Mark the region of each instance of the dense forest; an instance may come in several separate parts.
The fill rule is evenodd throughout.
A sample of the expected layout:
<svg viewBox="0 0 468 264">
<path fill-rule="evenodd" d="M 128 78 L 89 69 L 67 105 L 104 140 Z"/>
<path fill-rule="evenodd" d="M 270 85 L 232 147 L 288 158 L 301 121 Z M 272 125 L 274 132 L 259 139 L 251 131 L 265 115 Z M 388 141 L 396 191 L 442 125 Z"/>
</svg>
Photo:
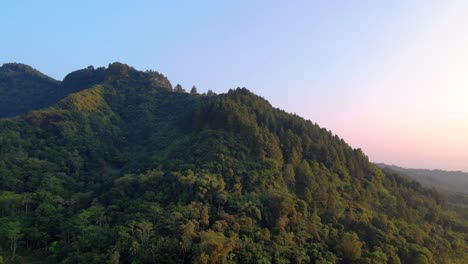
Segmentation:
<svg viewBox="0 0 468 264">
<path fill-rule="evenodd" d="M 460 207 L 464 207 L 468 208 L 468 173 L 460 171 L 429 170 L 425 169 L 416 169 L 404 168 L 393 165 L 389 165 L 381 163 L 375 164 L 384 170 L 398 173 L 405 177 L 416 180 L 428 188 L 434 188 L 445 195 L 449 203 Z"/>
<path fill-rule="evenodd" d="M 383 171 L 370 162 L 361 150 L 353 148 L 331 132 L 303 118 L 272 107 L 269 102 L 244 88 L 233 89 L 225 94 L 199 94 L 195 87 L 188 93 L 180 84 L 174 87 L 164 75 L 153 71 L 139 71 L 124 64 L 114 63 L 105 68 L 88 68 L 71 73 L 60 83 L 24 65 L 14 71 L 23 73 L 1 75 L 1 116 L 18 116 L 0 119 L 0 263 L 412 263 L 468 263 L 468 218 L 449 208 L 443 196 L 395 173 Z M 42 93 L 41 86 L 44 93 L 58 93 L 47 102 L 33 95 Z M 21 103 L 14 102 L 15 94 L 22 94 Z"/>
<path fill-rule="evenodd" d="M 48 77 L 29 66 L 23 64 L 9 63 L 0 67 L 0 117 L 14 116 L 32 110 L 45 107 L 57 102 L 61 98 L 65 97 L 67 93 L 60 88 L 60 82 Z"/>
</svg>

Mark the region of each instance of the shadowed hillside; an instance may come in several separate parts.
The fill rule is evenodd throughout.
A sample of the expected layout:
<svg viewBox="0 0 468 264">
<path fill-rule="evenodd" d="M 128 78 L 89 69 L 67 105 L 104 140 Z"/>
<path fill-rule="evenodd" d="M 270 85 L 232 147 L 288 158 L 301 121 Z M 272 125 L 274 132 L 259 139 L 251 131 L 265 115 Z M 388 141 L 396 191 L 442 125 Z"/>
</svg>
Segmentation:
<svg viewBox="0 0 468 264">
<path fill-rule="evenodd" d="M 43 74 L 29 66 L 23 64 L 9 63 L 0 67 L 0 117 L 13 116 L 27 112 L 31 110 L 49 106 L 56 102 L 65 95 L 60 89 L 60 82 L 53 79 Z"/>
</svg>

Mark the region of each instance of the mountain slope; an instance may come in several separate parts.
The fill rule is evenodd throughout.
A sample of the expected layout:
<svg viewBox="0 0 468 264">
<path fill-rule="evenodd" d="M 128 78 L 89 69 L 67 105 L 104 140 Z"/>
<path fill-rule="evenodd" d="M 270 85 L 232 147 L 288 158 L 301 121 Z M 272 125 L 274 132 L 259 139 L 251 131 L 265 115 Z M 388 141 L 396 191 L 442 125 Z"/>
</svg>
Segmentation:
<svg viewBox="0 0 468 264">
<path fill-rule="evenodd" d="M 337 136 L 311 122 L 272 107 L 267 101 L 245 89 L 231 90 L 226 94 L 212 96 L 174 92 L 170 83 L 163 75 L 155 72 L 141 72 L 123 64 L 115 63 L 104 69 L 88 68 L 70 78 L 73 87 L 90 87 L 69 95 L 52 107 L 12 119 L 0 119 L 0 228 L 1 255 L 8 260 L 22 261 L 27 256 L 48 263 L 234 263 L 464 263 L 467 259 L 467 221 L 446 208 L 444 199 L 437 193 L 394 174 L 386 174 L 369 162 L 362 151 L 353 149 Z"/>
<path fill-rule="evenodd" d="M 0 67 L 0 117 L 12 116 L 27 112 L 31 110 L 45 107 L 57 102 L 59 98 L 63 97 L 60 91 L 60 82 L 57 81 L 41 73 L 29 66 L 23 64 L 9 63 Z"/>
<path fill-rule="evenodd" d="M 112 74 L 117 76 L 129 74 L 128 70 L 128 66 L 123 67 L 118 63 L 111 64 L 109 69 L 89 67 L 75 71 L 67 75 L 62 82 L 55 80 L 48 76 L 27 65 L 15 63 L 8 63 L 0 67 L 0 117 L 10 117 L 26 113 L 32 110 L 36 110 L 54 105 L 61 99 L 68 95 L 82 90 L 103 82 Z M 162 86 L 172 88 L 170 82 L 162 75 L 156 72 L 146 72 L 146 74 L 152 78 L 151 82 L 160 82 Z M 140 74 L 135 71 L 131 74 Z M 122 71 L 121 73 L 111 71 Z"/>
<path fill-rule="evenodd" d="M 453 204 L 468 207 L 468 173 L 457 171 L 430 170 L 422 169 L 412 169 L 404 168 L 393 165 L 388 165 L 380 163 L 381 164 L 375 164 L 380 168 L 396 172 L 415 180 L 419 182 L 423 185 L 430 188 L 435 188 L 447 195 L 448 201 Z"/>
</svg>

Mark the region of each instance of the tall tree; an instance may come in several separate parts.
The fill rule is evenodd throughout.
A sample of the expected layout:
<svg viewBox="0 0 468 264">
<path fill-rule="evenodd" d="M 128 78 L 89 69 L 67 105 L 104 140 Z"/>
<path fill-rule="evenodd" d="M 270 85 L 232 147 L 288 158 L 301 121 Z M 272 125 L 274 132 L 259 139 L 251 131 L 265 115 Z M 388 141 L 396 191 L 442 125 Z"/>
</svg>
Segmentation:
<svg viewBox="0 0 468 264">
<path fill-rule="evenodd" d="M 195 85 L 193 85 L 191 89 L 190 94 L 195 95 L 193 94 L 198 94 L 198 93 L 197 89 Z"/>
<path fill-rule="evenodd" d="M 174 92 L 181 93 L 186 93 L 186 90 L 179 84 L 177 84 L 174 88 Z"/>
</svg>

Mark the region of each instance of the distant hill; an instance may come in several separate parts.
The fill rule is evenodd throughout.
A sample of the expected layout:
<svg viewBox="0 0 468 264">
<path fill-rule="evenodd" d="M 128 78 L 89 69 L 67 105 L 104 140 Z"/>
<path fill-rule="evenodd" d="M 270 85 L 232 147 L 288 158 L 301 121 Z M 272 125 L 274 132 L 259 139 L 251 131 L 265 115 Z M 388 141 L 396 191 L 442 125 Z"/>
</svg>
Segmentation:
<svg viewBox="0 0 468 264">
<path fill-rule="evenodd" d="M 37 109 L 49 106 L 56 102 L 65 95 L 65 94 L 60 91 L 60 82 L 53 79 L 43 74 L 29 66 L 23 64 L 9 63 L 0 67 L 0 117 L 13 116 L 24 113 L 34 109 Z"/>
<path fill-rule="evenodd" d="M 427 187 L 435 188 L 448 195 L 449 202 L 461 205 L 468 206 L 468 173 L 460 171 L 429 170 L 425 169 L 414 169 L 404 168 L 393 165 L 389 165 L 382 163 L 378 163 L 377 166 L 381 168 L 391 170 L 415 180 Z"/>
<path fill-rule="evenodd" d="M 12 71 L 25 75 L 9 73 L 10 87 L 21 95 L 25 107 L 14 108 L 11 95 L 4 98 L 8 115 L 24 113 L 13 118 L 0 118 L 0 262 L 15 263 L 331 263 L 390 263 L 397 264 L 468 263 L 468 218 L 450 208 L 441 194 L 391 171 L 383 171 L 370 162 L 363 152 L 348 145 L 343 139 L 314 123 L 274 107 L 265 99 L 244 88 L 232 89 L 223 94 L 187 92 L 178 84 L 174 90 L 166 76 L 154 71 L 141 71 L 121 63 L 113 63 L 105 68 L 88 67 L 71 73 L 60 83 L 50 79 L 27 66 Z M 43 94 L 54 95 L 50 101 L 37 101 Z"/>
<path fill-rule="evenodd" d="M 56 103 L 61 99 L 70 94 L 93 86 L 104 81 L 105 76 L 105 68 L 101 68 L 95 69 L 91 66 L 87 68 L 75 71 L 69 74 L 64 78 L 63 82 L 55 80 L 52 78 L 27 65 L 18 63 L 7 63 L 0 66 L 0 117 L 10 117 L 22 114 L 26 114 L 30 111 L 49 107 Z"/>
</svg>

